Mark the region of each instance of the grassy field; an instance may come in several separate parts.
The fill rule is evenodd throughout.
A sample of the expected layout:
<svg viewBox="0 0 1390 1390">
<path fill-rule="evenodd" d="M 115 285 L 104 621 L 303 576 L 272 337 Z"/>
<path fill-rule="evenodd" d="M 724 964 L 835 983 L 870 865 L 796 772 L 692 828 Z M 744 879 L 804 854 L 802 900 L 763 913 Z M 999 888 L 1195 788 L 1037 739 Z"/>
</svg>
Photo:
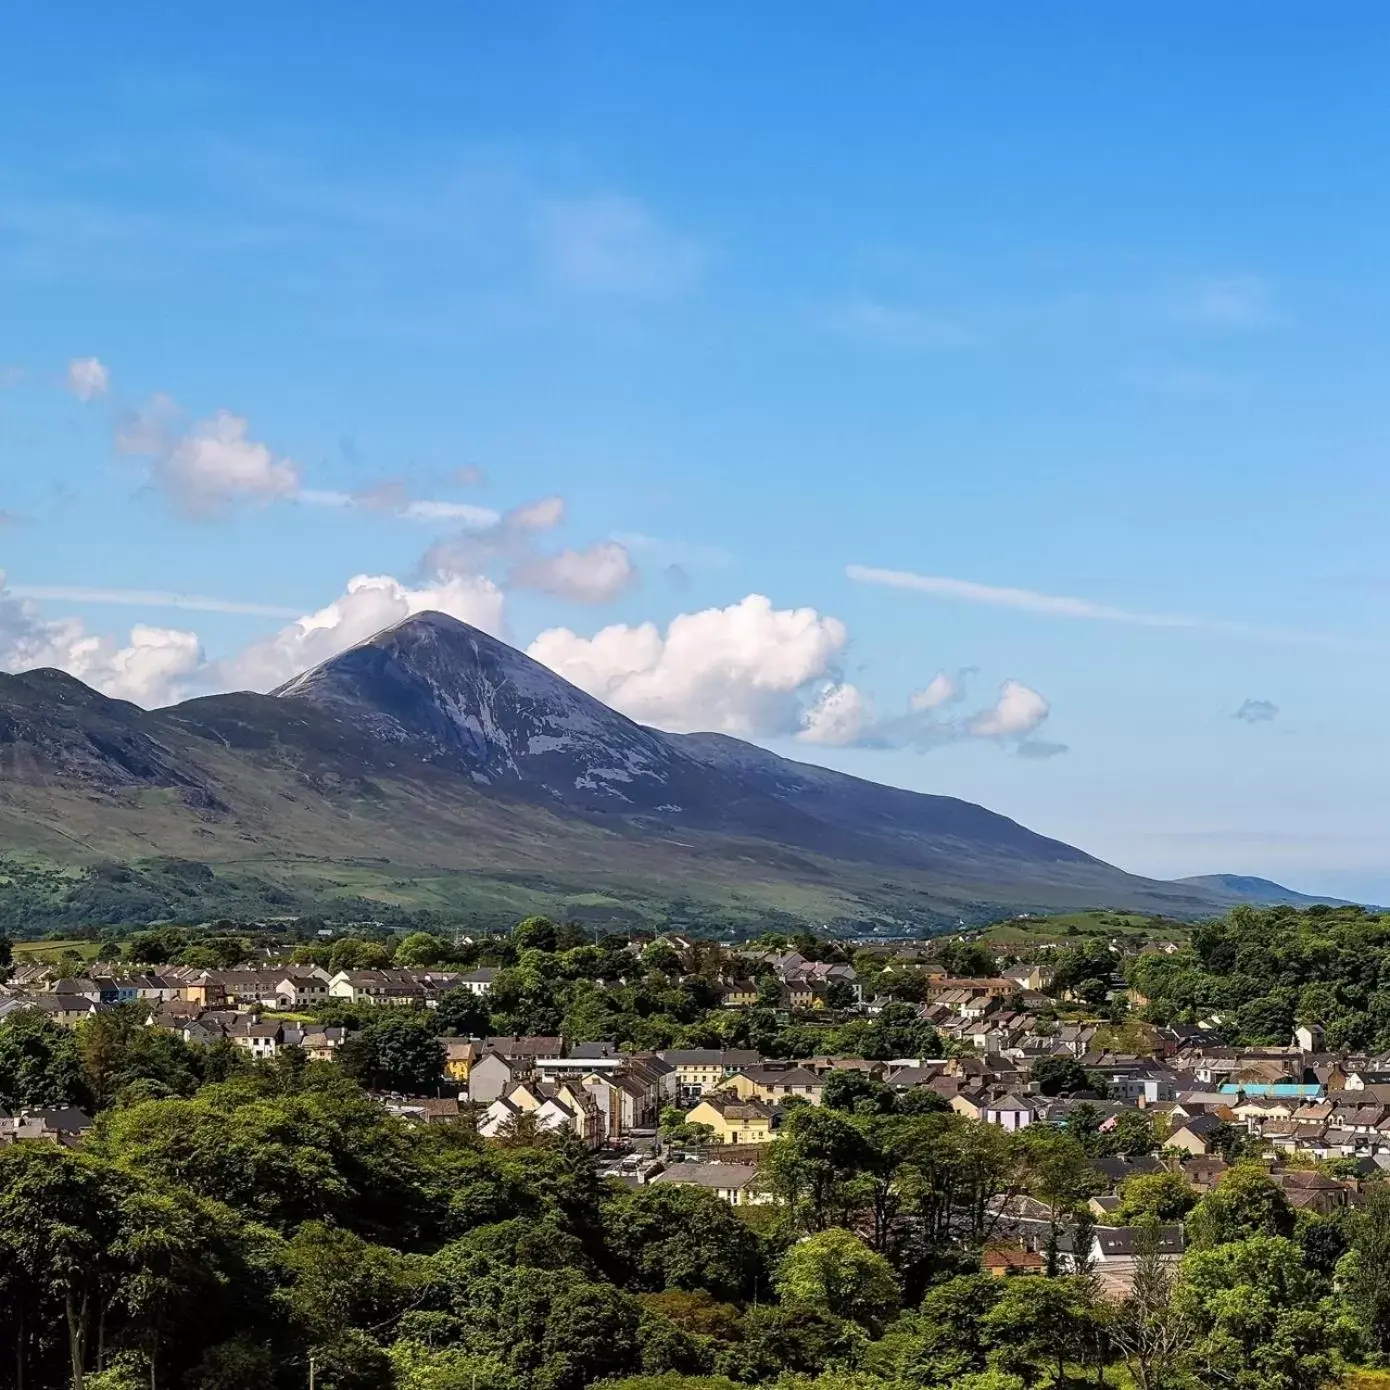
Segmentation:
<svg viewBox="0 0 1390 1390">
<path fill-rule="evenodd" d="M 84 962 L 94 960 L 100 946 L 96 941 L 76 939 L 58 940 L 16 941 L 13 945 L 13 955 L 16 964 L 35 964 L 55 959 L 66 951 L 75 951 Z"/>
<path fill-rule="evenodd" d="M 1003 945 L 1035 945 L 1045 942 L 1071 940 L 1090 937 L 1110 938 L 1126 936 L 1135 938 L 1185 941 L 1193 924 L 1137 914 L 1101 910 L 1010 920 L 991 925 L 980 935 L 983 941 Z"/>
</svg>

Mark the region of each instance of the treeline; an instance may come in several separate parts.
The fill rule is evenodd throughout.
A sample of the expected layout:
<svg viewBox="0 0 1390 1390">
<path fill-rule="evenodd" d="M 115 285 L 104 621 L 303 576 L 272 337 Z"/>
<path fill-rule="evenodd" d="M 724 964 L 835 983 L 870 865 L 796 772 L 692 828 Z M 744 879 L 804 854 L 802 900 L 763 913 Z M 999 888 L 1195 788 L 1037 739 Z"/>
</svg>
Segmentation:
<svg viewBox="0 0 1390 1390">
<path fill-rule="evenodd" d="M 1148 1000 L 1143 1014 L 1154 1022 L 1194 1022 L 1212 1016 L 1220 1017 L 1223 1034 L 1232 1044 L 1287 1045 L 1297 1024 L 1322 1025 L 1327 1050 L 1390 1050 L 1390 916 L 1372 914 L 1363 909 L 1316 906 L 1307 909 L 1239 907 L 1222 919 L 1195 928 L 1189 946 L 1171 955 L 1152 953 L 1131 958 L 1127 968 L 1128 982 Z"/>
</svg>

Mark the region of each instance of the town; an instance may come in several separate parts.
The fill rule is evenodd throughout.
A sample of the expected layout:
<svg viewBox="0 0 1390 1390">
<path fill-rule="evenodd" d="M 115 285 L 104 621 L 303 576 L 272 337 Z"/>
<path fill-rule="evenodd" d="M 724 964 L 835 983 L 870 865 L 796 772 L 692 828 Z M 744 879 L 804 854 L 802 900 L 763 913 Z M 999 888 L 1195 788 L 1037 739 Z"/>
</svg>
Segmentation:
<svg viewBox="0 0 1390 1390">
<path fill-rule="evenodd" d="M 1293 1211 L 1328 1219 L 1357 1206 L 1390 1166 L 1390 1057 L 1328 1047 L 1321 1022 L 1297 1020 L 1278 1044 L 1235 1046 L 1220 1014 L 1155 1024 L 1136 979 L 1190 954 L 1190 947 L 1162 935 L 1086 935 L 1000 944 L 970 937 L 860 942 L 766 939 L 728 947 L 674 933 L 599 939 L 534 918 L 503 939 L 409 935 L 384 942 L 348 937 L 303 945 L 262 932 L 245 940 L 247 955 L 221 968 L 178 962 L 208 955 L 197 933 L 133 935 L 121 956 L 173 955 L 161 965 L 111 959 L 73 974 L 73 956 L 20 954 L 0 994 L 0 1035 L 36 1025 L 81 1034 L 109 1017 L 258 1065 L 296 1058 L 346 1068 L 391 1113 L 410 1123 L 463 1126 L 487 1142 L 565 1135 L 595 1154 L 599 1173 L 623 1184 L 700 1188 L 739 1208 L 794 1200 L 772 1159 L 798 1134 L 797 1113 L 809 1107 L 856 1115 L 946 1114 L 1011 1135 L 1037 1127 L 1078 1140 L 1089 1169 L 1070 1201 L 1020 1189 L 991 1193 L 977 1257 L 991 1274 L 1096 1269 L 1112 1294 L 1129 1294 L 1145 1239 L 1142 1218 L 1158 1215 L 1157 1259 L 1176 1265 L 1187 1247 L 1181 1218 L 1235 1166 L 1257 1164 Z M 687 1023 L 668 1019 L 668 1032 L 708 1035 L 706 1046 L 636 1044 L 654 1018 L 629 1017 L 605 1037 L 602 1024 L 542 1034 L 492 1035 L 490 1022 L 526 1013 L 525 994 L 568 972 L 591 1004 L 608 991 L 682 992 Z M 37 1139 L 80 1146 L 93 1118 L 81 1104 L 36 1104 L 64 1097 L 25 1096 L 0 1047 L 0 1091 L 10 1103 L 0 1142 Z M 235 936 L 214 942 L 225 957 Z"/>
</svg>

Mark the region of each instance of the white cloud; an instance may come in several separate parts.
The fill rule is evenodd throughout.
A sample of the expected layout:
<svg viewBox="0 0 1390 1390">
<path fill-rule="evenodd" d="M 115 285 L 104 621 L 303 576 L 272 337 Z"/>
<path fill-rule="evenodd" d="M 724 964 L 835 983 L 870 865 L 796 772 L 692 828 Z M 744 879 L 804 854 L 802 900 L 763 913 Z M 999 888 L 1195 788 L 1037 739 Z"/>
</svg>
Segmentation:
<svg viewBox="0 0 1390 1390">
<path fill-rule="evenodd" d="M 541 206 L 534 220 L 535 235 L 545 264 L 554 280 L 569 290 L 653 299 L 673 298 L 694 285 L 707 257 L 698 242 L 664 227 L 640 201 L 620 195 L 600 195 L 547 202 Z"/>
<path fill-rule="evenodd" d="M 359 492 L 317 489 L 300 489 L 295 499 L 307 505 L 329 509 L 355 509 L 386 514 L 401 519 L 428 525 L 452 525 L 479 530 L 497 526 L 503 517 L 493 509 L 472 504 L 430 499 L 408 499 L 402 489 L 383 486 Z"/>
<path fill-rule="evenodd" d="M 192 425 L 182 436 L 174 437 L 171 429 L 176 408 L 168 398 L 156 397 L 144 411 L 122 423 L 116 441 L 121 452 L 152 457 L 151 478 L 169 494 L 181 511 L 194 516 L 217 515 L 239 499 L 264 502 L 295 497 L 300 486 L 299 471 L 291 460 L 275 455 L 268 446 L 248 437 L 249 420 L 224 410 Z"/>
<path fill-rule="evenodd" d="M 1008 680 L 1002 686 L 997 700 L 991 708 L 976 715 L 969 721 L 969 730 L 972 735 L 983 738 L 1022 739 L 1035 732 L 1051 712 L 1048 702 L 1041 694 L 1016 680 Z"/>
<path fill-rule="evenodd" d="M 936 597 L 1028 612 L 1048 617 L 1127 624 L 1149 628 L 1197 631 L 1270 642 L 1345 650 L 1368 650 L 1377 647 L 1373 642 L 1327 634 L 1275 628 L 1175 614 L 1150 613 L 1125 609 L 1078 597 L 1057 595 L 1020 588 L 988 585 L 966 580 L 851 564 L 845 567 L 846 576 L 852 581 L 928 594 Z"/>
<path fill-rule="evenodd" d="M 565 518 L 566 506 L 563 497 L 551 495 L 512 508 L 503 516 L 503 523 L 508 529 L 523 531 L 540 531 L 553 529 Z"/>
<path fill-rule="evenodd" d="M 807 710 L 815 703 L 815 686 L 830 677 L 849 636 L 842 622 L 809 609 L 777 610 L 765 596 L 754 594 L 729 607 L 676 616 L 663 634 L 654 623 L 608 626 L 589 639 L 563 627 L 542 632 L 528 649 L 530 655 L 573 683 L 635 719 L 673 731 L 716 731 L 742 736 L 792 735 L 802 728 Z"/>
<path fill-rule="evenodd" d="M 602 541 L 581 550 L 566 550 L 552 554 L 537 554 L 527 557 L 510 570 L 507 577 L 508 587 L 528 589 L 575 601 L 594 603 L 608 601 L 635 583 L 637 572 L 626 549 L 616 541 Z"/>
<path fill-rule="evenodd" d="M 146 608 L 164 608 L 191 611 L 273 617 L 295 616 L 299 610 L 291 607 L 169 591 L 117 589 L 71 585 L 15 585 L 8 591 L 17 598 L 53 602 L 87 603 Z"/>
<path fill-rule="evenodd" d="M 0 670 L 11 672 L 50 667 L 63 670 L 108 695 L 148 706 L 166 702 L 179 682 L 195 673 L 202 659 L 198 637 L 192 632 L 141 625 L 134 626 L 126 643 L 88 631 L 81 619 L 70 616 L 54 619 L 44 618 L 30 601 L 12 595 L 0 573 Z"/>
<path fill-rule="evenodd" d="M 873 715 L 871 703 L 855 685 L 841 683 L 828 685 L 803 716 L 803 726 L 795 737 L 804 742 L 835 746 L 852 745 L 860 741 L 865 729 L 872 723 Z"/>
<path fill-rule="evenodd" d="M 480 576 L 456 576 L 433 585 L 411 588 L 390 577 L 359 575 L 349 581 L 345 593 L 318 611 L 298 619 L 270 637 L 249 645 L 234 657 L 212 665 L 201 674 L 209 688 L 267 691 L 409 616 L 426 611 L 439 611 L 494 634 L 502 628 L 504 596 L 490 580 Z"/>
<path fill-rule="evenodd" d="M 937 596 L 993 606 L 1012 608 L 1057 617 L 1118 622 L 1159 627 L 1200 627 L 1200 620 L 1178 616 L 1138 613 L 1074 597 L 1054 595 L 1019 588 L 985 585 L 966 580 L 851 564 L 846 567 L 847 577 L 856 582 L 905 589 Z"/>
<path fill-rule="evenodd" d="M 924 688 L 913 693 L 910 699 L 911 710 L 918 712 L 928 712 L 959 701 L 964 695 L 964 685 L 963 676 L 959 674 L 954 676 L 942 671 L 936 674 Z"/>
<path fill-rule="evenodd" d="M 418 499 L 408 502 L 398 513 L 403 519 L 430 524 L 445 522 L 480 529 L 496 525 L 501 519 L 500 514 L 493 509 L 472 504 L 426 499 Z"/>
<path fill-rule="evenodd" d="M 109 388 L 110 377 L 108 368 L 95 357 L 72 358 L 68 364 L 66 381 L 68 390 L 81 402 L 88 402 L 96 397 L 105 395 Z"/>
</svg>

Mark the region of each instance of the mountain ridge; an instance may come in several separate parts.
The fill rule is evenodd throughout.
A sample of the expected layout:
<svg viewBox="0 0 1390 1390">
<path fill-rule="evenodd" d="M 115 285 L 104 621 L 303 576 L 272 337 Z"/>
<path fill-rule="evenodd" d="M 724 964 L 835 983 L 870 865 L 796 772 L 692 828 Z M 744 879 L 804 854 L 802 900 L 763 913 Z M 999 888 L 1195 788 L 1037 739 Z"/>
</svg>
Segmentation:
<svg viewBox="0 0 1390 1390">
<path fill-rule="evenodd" d="M 530 909 L 616 922 L 677 920 L 700 926 L 796 920 L 861 929 L 938 928 L 987 921 L 1010 912 L 1114 906 L 1190 918 L 1221 910 L 1238 899 L 1204 887 L 1142 879 L 970 802 L 890 787 L 791 760 L 722 734 L 666 734 L 631 721 L 496 638 L 442 614 L 428 613 L 388 628 L 266 694 L 207 695 L 153 712 L 102 696 L 59 672 L 0 677 L 0 844 L 62 865 L 173 856 L 209 863 L 228 883 L 250 875 L 301 902 L 355 897 L 509 918 Z"/>
</svg>

